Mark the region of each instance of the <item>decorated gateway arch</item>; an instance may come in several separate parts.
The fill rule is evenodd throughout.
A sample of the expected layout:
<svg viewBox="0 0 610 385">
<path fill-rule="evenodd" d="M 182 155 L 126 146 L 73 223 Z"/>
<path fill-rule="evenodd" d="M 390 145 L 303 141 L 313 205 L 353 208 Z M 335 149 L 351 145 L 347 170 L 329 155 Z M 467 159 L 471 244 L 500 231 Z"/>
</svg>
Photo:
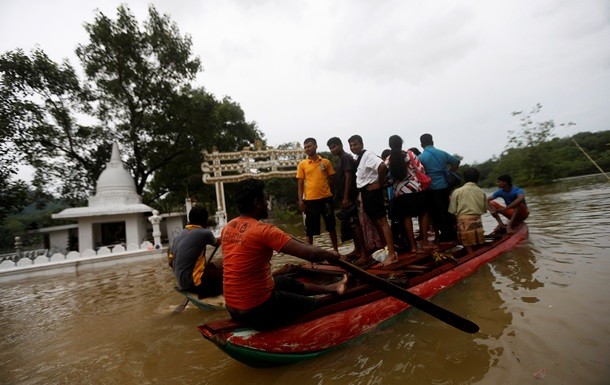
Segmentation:
<svg viewBox="0 0 610 385">
<path fill-rule="evenodd" d="M 283 178 L 294 178 L 298 163 L 305 158 L 305 154 L 298 141 L 295 149 L 262 149 L 262 141 L 257 140 L 253 147 L 245 147 L 242 151 L 230 152 L 220 152 L 214 147 L 211 152 L 203 151 L 204 160 L 201 166 L 203 174 L 203 182 L 207 184 L 214 184 L 217 203 L 217 210 L 216 214 L 217 228 L 222 228 L 226 222 L 226 206 L 224 190 L 224 183 L 235 183 L 250 178 L 260 179 Z"/>
</svg>

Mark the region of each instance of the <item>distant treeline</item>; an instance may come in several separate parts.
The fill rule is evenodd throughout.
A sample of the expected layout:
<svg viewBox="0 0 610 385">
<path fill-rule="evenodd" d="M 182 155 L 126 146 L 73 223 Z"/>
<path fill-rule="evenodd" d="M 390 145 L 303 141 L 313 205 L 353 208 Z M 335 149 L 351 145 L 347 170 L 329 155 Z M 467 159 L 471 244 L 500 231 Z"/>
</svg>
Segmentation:
<svg viewBox="0 0 610 385">
<path fill-rule="evenodd" d="M 468 164 L 461 164 L 460 170 L 473 166 L 479 170 L 481 177 L 479 185 L 483 187 L 495 186 L 497 175 L 508 174 L 512 176 L 514 183 L 522 187 L 544 184 L 561 178 L 592 174 L 600 172 L 595 166 L 574 143 L 575 140 L 604 171 L 610 172 L 610 131 L 592 132 L 582 132 L 566 138 L 554 138 L 535 146 L 520 148 L 512 148 L 505 151 L 500 157 L 488 160 L 482 163 Z"/>
</svg>

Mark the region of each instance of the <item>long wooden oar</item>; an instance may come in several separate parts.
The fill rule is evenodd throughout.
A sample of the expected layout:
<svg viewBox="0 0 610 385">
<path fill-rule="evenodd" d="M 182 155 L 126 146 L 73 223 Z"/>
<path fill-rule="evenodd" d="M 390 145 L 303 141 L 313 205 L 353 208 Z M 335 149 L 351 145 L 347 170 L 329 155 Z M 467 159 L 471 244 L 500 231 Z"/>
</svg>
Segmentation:
<svg viewBox="0 0 610 385">
<path fill-rule="evenodd" d="M 217 246 L 216 246 L 212 253 L 206 262 L 206 265 L 210 263 L 212 260 L 214 256 L 220 245 L 220 244 Z"/>
<path fill-rule="evenodd" d="M 173 313 L 179 313 L 183 311 L 188 304 L 189 300 L 188 296 L 186 299 L 173 310 Z M 220 245 L 216 246 L 206 263 L 206 264 L 210 263 L 215 254 L 218 249 Z"/>
<path fill-rule="evenodd" d="M 342 259 L 328 260 L 328 262 L 341 267 L 355 276 L 384 292 L 407 303 L 416 308 L 462 331 L 469 333 L 477 333 L 479 330 L 479 325 L 435 304 L 394 284 L 376 276 Z"/>
</svg>

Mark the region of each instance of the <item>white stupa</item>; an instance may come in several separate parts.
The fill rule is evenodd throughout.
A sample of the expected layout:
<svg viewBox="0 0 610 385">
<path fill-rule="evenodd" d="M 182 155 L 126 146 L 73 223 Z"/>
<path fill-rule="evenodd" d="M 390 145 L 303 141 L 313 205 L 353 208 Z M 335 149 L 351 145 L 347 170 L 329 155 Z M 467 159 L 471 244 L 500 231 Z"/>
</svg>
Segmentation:
<svg viewBox="0 0 610 385">
<path fill-rule="evenodd" d="M 88 207 L 69 208 L 51 216 L 55 219 L 73 219 L 78 221 L 78 235 L 79 251 L 120 243 L 127 244 L 140 244 L 146 235 L 147 217 L 142 214 L 154 211 L 151 207 L 141 203 L 141 197 L 136 191 L 134 180 L 121 161 L 118 144 L 114 142 L 111 158 L 103 172 L 99 176 L 96 187 L 96 194 L 88 199 Z"/>
</svg>

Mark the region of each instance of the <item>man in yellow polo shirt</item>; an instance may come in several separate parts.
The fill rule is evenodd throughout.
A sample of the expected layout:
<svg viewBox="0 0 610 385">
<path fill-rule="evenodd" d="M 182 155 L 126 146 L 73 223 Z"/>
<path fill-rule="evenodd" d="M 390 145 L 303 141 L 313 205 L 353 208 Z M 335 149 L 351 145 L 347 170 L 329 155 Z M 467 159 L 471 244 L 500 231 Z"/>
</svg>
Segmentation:
<svg viewBox="0 0 610 385">
<path fill-rule="evenodd" d="M 338 251 L 338 246 L 334 213 L 333 195 L 331 189 L 334 179 L 335 172 L 330 161 L 317 154 L 317 141 L 313 138 L 307 138 L 304 142 L 304 148 L 307 158 L 302 161 L 298 164 L 296 177 L 298 182 L 298 200 L 299 208 L 305 215 L 305 227 L 307 242 L 313 245 L 313 237 L 320 234 L 320 215 L 324 220 L 326 229 L 329 233 L 334 250 Z"/>
</svg>

